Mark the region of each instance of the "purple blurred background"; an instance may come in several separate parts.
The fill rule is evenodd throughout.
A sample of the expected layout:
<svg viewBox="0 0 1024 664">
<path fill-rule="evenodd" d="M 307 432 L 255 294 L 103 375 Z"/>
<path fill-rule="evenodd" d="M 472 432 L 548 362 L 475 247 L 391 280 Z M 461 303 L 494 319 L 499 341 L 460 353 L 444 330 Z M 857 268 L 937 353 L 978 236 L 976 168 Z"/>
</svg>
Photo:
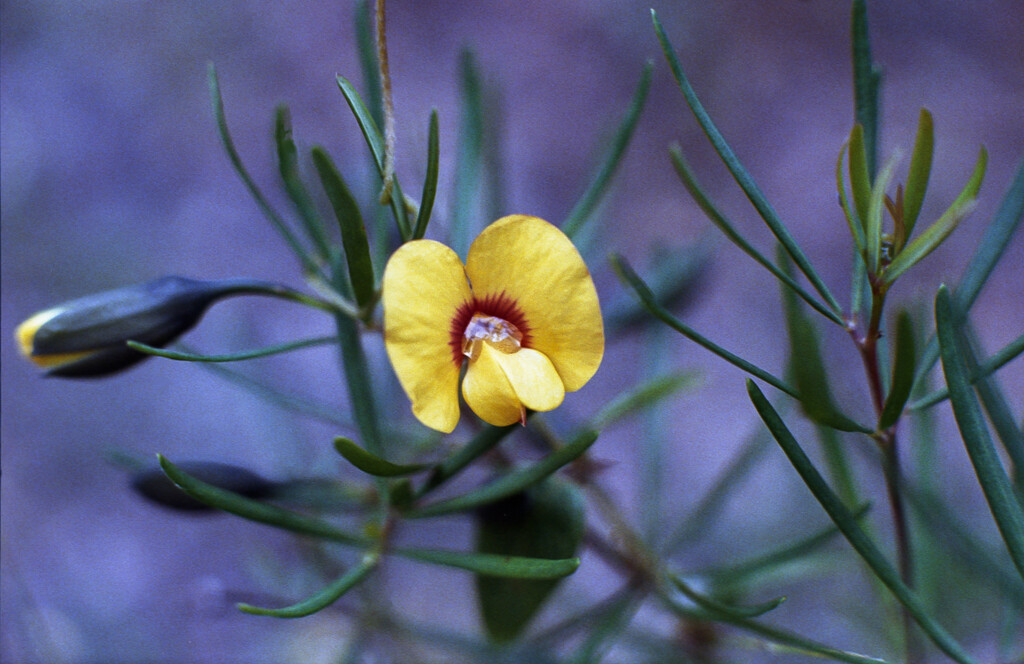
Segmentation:
<svg viewBox="0 0 1024 664">
<path fill-rule="evenodd" d="M 193 366 L 155 359 L 116 379 L 88 383 L 41 379 L 10 342 L 15 325 L 36 310 L 81 295 L 170 273 L 199 277 L 254 276 L 302 286 L 297 266 L 233 173 L 216 137 L 206 86 L 206 63 L 216 63 L 235 143 L 258 182 L 282 210 L 270 129 L 275 104 L 289 103 L 300 151 L 322 142 L 353 184 L 367 181 L 365 145 L 333 79 L 338 72 L 360 82 L 350 3 L 199 2 L 3 2 L 0 29 L 2 148 L 2 650 L 3 662 L 218 662 L 335 661 L 356 628 L 333 612 L 296 622 L 249 617 L 235 612 L 222 595 L 240 590 L 303 598 L 319 583 L 297 558 L 306 545 L 276 531 L 228 517 L 184 519 L 144 504 L 128 490 L 124 473 L 102 459 L 107 448 L 238 463 L 275 478 L 347 473 L 328 445 L 337 428 L 285 414 Z M 398 171 L 408 194 L 418 192 L 425 168 L 427 117 L 432 106 L 440 113 L 442 169 L 432 237 L 441 237 L 448 220 L 459 109 L 458 58 L 463 46 L 474 50 L 486 86 L 500 94 L 508 210 L 561 221 L 586 185 L 601 149 L 628 104 L 645 59 L 655 60 L 654 83 L 634 140 L 602 211 L 599 241 L 587 253 L 604 302 L 622 293 L 603 256 L 621 250 L 642 272 L 654 248 L 711 239 L 718 250 L 687 322 L 776 373 L 785 359 L 777 287 L 746 258 L 715 235 L 672 173 L 665 146 L 679 141 L 702 181 L 740 228 L 766 250 L 771 238 L 700 135 L 661 57 L 645 3 L 614 1 L 469 2 L 391 2 L 388 23 L 398 129 Z M 842 302 L 848 301 L 849 237 L 834 198 L 835 156 L 852 123 L 847 2 L 654 2 L 704 104 Z M 965 181 L 982 143 L 991 156 L 979 206 L 948 243 L 898 283 L 894 300 L 929 302 L 939 281 L 956 282 L 1024 154 L 1024 13 L 1019 0 L 871 4 L 874 57 L 884 68 L 881 159 L 901 149 L 905 172 L 920 106 L 935 114 L 935 169 L 920 223 L 940 215 Z M 664 365 L 702 371 L 701 387 L 673 402 L 665 462 L 668 523 L 694 503 L 756 424 L 738 372 L 678 336 L 666 341 Z M 780 454 L 775 450 L 729 512 L 729 522 L 677 561 L 684 570 L 751 551 L 750 542 L 778 545 L 824 519 Z M 216 306 L 187 342 L 209 353 L 330 333 L 329 320 L 286 303 L 240 300 Z M 394 562 L 384 583 L 402 614 L 477 634 L 469 576 Z M 819 582 L 803 580 L 781 590 L 791 597 L 775 619 L 838 645 L 885 654 L 886 645 L 865 640 L 880 618 L 849 621 L 857 593 L 839 595 Z M 972 312 L 983 346 L 993 352 L 1024 330 L 1024 243 L 1019 233 Z M 562 423 L 581 419 L 651 368 L 635 339 L 610 345 L 603 370 L 558 413 Z M 277 385 L 340 405 L 345 399 L 334 356 L 325 349 L 262 362 L 258 370 Z M 637 427 L 619 425 L 600 438 L 594 454 L 615 463 L 605 479 L 625 505 L 634 504 L 638 487 Z M 989 517 L 959 442 L 943 435 L 943 482 L 962 504 L 965 519 L 987 524 Z M 864 404 L 867 396 L 849 339 L 831 327 L 826 332 L 839 395 Z M 557 608 L 600 595 L 609 571 L 590 558 L 554 600 Z M 1019 418 L 1024 369 L 1018 360 L 999 375 Z M 467 528 L 455 522 L 445 526 L 455 546 L 468 546 Z M 948 405 L 939 407 L 941 432 L 950 433 Z M 966 643 L 985 651 L 986 633 Z"/>
</svg>

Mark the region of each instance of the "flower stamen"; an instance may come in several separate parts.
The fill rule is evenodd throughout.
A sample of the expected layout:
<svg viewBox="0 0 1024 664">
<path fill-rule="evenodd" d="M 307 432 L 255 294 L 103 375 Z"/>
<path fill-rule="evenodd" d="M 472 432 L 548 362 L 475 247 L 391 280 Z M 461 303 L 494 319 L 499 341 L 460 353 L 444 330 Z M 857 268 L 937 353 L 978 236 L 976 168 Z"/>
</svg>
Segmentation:
<svg viewBox="0 0 1024 664">
<path fill-rule="evenodd" d="M 516 353 L 522 347 L 523 333 L 513 324 L 508 321 L 498 317 L 475 313 L 465 328 L 462 344 L 462 353 L 472 361 L 476 359 L 481 351 L 481 343 L 486 342 L 496 349 L 506 354 Z"/>
</svg>

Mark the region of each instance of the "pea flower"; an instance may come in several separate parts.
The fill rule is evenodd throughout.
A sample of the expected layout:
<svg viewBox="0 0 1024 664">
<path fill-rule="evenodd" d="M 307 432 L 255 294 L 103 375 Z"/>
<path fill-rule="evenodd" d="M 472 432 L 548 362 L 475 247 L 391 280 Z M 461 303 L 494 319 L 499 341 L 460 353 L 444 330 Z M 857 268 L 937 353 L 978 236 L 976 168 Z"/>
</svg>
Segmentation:
<svg viewBox="0 0 1024 664">
<path fill-rule="evenodd" d="M 499 219 L 486 228 L 470 246 L 465 267 L 452 249 L 432 240 L 415 240 L 402 245 L 388 261 L 383 278 L 384 337 L 387 353 L 400 382 L 411 401 L 414 415 L 426 426 L 447 433 L 454 429 L 459 419 L 459 379 L 463 364 L 468 364 L 461 388 L 466 403 L 483 421 L 499 426 L 525 421 L 526 410 L 549 411 L 562 404 L 565 392 L 578 390 L 593 376 L 600 364 L 604 348 L 603 325 L 596 291 L 586 265 L 568 237 L 550 223 L 532 216 L 514 215 Z"/>
</svg>

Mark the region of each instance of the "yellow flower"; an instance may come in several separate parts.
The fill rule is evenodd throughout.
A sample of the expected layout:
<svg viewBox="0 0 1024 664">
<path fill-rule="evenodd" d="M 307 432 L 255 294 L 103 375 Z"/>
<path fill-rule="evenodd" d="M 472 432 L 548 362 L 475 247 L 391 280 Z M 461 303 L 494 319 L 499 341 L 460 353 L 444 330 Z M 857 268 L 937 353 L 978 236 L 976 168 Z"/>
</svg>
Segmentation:
<svg viewBox="0 0 1024 664">
<path fill-rule="evenodd" d="M 459 378 L 463 362 L 469 362 L 461 388 L 466 404 L 483 420 L 498 427 L 525 420 L 526 409 L 545 412 L 559 406 L 566 392 L 578 390 L 595 374 L 604 351 L 603 325 L 597 295 L 587 267 L 573 244 L 558 228 L 539 218 L 514 214 L 498 220 L 486 228 L 470 246 L 465 267 L 452 249 L 432 240 L 415 240 L 402 245 L 389 260 L 383 278 L 384 335 L 387 352 L 400 382 L 412 402 L 413 413 L 424 425 L 445 433 L 453 431 L 459 419 Z"/>
</svg>

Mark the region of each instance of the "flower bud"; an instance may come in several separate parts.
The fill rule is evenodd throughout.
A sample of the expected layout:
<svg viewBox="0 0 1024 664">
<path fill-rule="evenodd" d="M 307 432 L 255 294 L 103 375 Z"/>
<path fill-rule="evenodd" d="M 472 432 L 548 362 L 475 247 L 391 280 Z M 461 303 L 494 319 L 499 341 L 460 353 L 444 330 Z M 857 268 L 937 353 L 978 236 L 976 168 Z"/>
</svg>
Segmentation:
<svg viewBox="0 0 1024 664">
<path fill-rule="evenodd" d="M 17 327 L 15 335 L 23 354 L 38 365 L 47 370 L 47 375 L 65 377 L 100 377 L 125 369 L 150 356 L 127 347 L 126 342 L 132 340 L 156 347 L 167 344 L 194 326 L 211 303 L 219 297 L 238 290 L 238 281 L 202 281 L 173 276 L 166 276 L 148 282 L 79 298 L 35 314 Z"/>
</svg>

